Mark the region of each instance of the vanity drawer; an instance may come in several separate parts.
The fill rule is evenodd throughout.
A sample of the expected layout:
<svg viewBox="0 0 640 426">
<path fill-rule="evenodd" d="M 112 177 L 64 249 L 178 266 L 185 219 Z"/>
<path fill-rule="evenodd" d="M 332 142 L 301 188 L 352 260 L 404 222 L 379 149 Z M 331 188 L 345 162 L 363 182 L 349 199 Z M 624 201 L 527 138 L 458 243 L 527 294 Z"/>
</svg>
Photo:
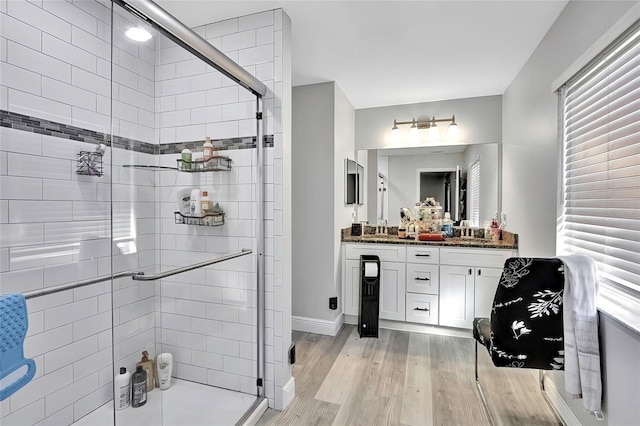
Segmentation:
<svg viewBox="0 0 640 426">
<path fill-rule="evenodd" d="M 407 263 L 406 282 L 406 291 L 411 293 L 438 294 L 439 282 L 439 265 Z"/>
<path fill-rule="evenodd" d="M 436 295 L 408 293 L 406 295 L 406 321 L 416 323 L 438 325 L 438 296 Z"/>
<path fill-rule="evenodd" d="M 477 267 L 491 267 L 502 268 L 506 259 L 513 256 L 513 252 L 510 250 L 488 249 L 480 248 L 481 249 L 465 248 L 441 248 L 442 264 L 451 265 L 455 265 Z"/>
<path fill-rule="evenodd" d="M 407 262 L 415 263 L 434 264 L 438 265 L 439 261 L 440 248 L 436 247 L 427 247 L 411 246 L 407 248 Z"/>
<path fill-rule="evenodd" d="M 346 259 L 355 259 L 359 260 L 361 255 L 379 255 L 380 261 L 399 262 L 404 262 L 406 259 L 406 246 L 389 244 L 346 244 Z"/>
</svg>

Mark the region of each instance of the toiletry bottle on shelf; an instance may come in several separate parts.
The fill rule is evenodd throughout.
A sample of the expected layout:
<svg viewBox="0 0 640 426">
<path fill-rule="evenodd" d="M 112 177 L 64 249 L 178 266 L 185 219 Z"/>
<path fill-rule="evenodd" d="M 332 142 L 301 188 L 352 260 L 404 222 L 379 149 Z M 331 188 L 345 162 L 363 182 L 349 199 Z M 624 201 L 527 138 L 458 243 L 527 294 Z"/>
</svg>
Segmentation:
<svg viewBox="0 0 640 426">
<path fill-rule="evenodd" d="M 169 388 L 171 384 L 171 380 L 173 359 L 172 355 L 169 353 L 161 353 L 156 358 L 156 369 L 157 385 L 161 390 L 165 390 Z"/>
<path fill-rule="evenodd" d="M 132 376 L 132 400 L 131 405 L 135 408 L 140 407 L 147 402 L 147 373 L 141 365 L 137 365 L 136 370 Z"/>
<path fill-rule="evenodd" d="M 208 195 L 208 191 L 202 191 L 202 194 L 200 200 L 200 216 L 204 216 L 212 214 L 213 210 L 213 204 Z"/>
<path fill-rule="evenodd" d="M 154 363 L 153 359 L 149 359 L 149 355 L 147 351 L 143 351 L 141 360 L 135 366 L 141 366 L 147 374 L 146 381 L 147 379 L 147 385 L 146 389 L 148 393 L 155 387 L 154 374 Z"/>
<path fill-rule="evenodd" d="M 130 406 L 131 400 L 131 373 L 127 371 L 125 367 L 120 367 L 120 372 L 115 378 L 114 382 L 115 402 L 115 406 L 116 410 L 122 410 Z"/>
<path fill-rule="evenodd" d="M 197 217 L 201 216 L 201 193 L 200 189 L 194 189 L 191 191 L 190 200 L 190 215 L 193 216 Z"/>
<path fill-rule="evenodd" d="M 203 157 L 204 161 L 207 161 L 213 157 L 213 145 L 211 142 L 211 138 L 207 136 L 203 145 Z"/>
<path fill-rule="evenodd" d="M 182 170 L 191 170 L 192 162 L 192 151 L 187 148 L 186 148 L 181 151 L 181 164 Z"/>
<path fill-rule="evenodd" d="M 182 216 L 190 216 L 190 197 L 192 189 L 190 188 L 179 188 L 176 192 L 177 196 L 178 210 Z"/>
</svg>

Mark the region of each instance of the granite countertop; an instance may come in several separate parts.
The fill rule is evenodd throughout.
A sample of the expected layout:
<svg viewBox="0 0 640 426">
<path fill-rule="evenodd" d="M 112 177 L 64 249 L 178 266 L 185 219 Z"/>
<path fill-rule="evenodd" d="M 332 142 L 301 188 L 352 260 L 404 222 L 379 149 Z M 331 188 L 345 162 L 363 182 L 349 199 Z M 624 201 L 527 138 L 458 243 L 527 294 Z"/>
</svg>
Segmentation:
<svg viewBox="0 0 640 426">
<path fill-rule="evenodd" d="M 364 235 L 360 236 L 351 236 L 351 228 L 345 228 L 341 230 L 342 242 L 352 243 L 395 244 L 425 246 L 438 246 L 451 247 L 474 248 L 505 249 L 518 249 L 518 235 L 507 231 L 503 231 L 501 240 L 496 242 L 476 236 L 475 238 L 470 239 L 458 237 L 447 238 L 443 241 L 420 241 L 413 239 L 401 239 L 397 237 L 397 228 L 389 227 L 387 234 L 375 234 L 375 227 L 366 226 Z M 372 234 L 369 228 L 374 228 Z"/>
</svg>

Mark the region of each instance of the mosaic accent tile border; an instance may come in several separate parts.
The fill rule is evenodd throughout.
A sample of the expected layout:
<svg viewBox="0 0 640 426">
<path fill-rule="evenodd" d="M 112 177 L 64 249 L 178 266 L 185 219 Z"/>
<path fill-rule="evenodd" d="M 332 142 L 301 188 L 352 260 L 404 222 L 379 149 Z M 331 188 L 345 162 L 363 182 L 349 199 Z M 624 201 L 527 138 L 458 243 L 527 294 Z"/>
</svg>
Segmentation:
<svg viewBox="0 0 640 426">
<path fill-rule="evenodd" d="M 204 140 L 174 143 L 169 143 L 157 145 L 141 141 L 115 136 L 112 144 L 109 134 L 94 131 L 78 127 L 0 109 L 0 127 L 4 127 L 77 141 L 96 144 L 102 143 L 117 148 L 151 154 L 170 154 L 179 153 L 187 147 L 195 152 L 201 151 Z M 256 147 L 256 136 L 212 140 L 215 150 L 248 149 Z M 264 147 L 274 147 L 274 135 L 264 135 Z"/>
</svg>

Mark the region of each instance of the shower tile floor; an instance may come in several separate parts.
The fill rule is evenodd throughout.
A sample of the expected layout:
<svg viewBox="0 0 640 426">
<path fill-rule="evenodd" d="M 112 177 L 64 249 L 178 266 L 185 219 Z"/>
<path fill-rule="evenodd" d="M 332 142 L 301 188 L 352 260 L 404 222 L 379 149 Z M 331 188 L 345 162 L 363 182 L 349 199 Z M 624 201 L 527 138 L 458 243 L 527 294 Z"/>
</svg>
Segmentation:
<svg viewBox="0 0 640 426">
<path fill-rule="evenodd" d="M 116 426 L 183 426 L 187 425 L 192 426 L 206 425 L 211 426 L 227 426 L 234 425 L 250 407 L 255 400 L 256 396 L 186 381 L 173 378 L 172 385 L 168 390 L 162 391 L 156 388 L 148 394 L 148 401 L 144 406 L 137 408 L 130 407 L 124 410 L 116 412 Z M 113 402 L 111 401 L 73 424 L 75 426 L 113 426 Z"/>
</svg>

